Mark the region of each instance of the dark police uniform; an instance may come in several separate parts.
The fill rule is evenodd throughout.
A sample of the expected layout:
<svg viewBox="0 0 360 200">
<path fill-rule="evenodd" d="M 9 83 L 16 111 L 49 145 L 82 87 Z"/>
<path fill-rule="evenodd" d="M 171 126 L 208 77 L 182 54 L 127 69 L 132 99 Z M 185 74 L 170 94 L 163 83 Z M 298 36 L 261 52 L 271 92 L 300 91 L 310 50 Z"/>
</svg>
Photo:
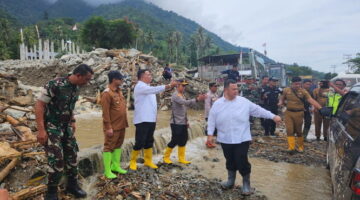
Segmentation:
<svg viewBox="0 0 360 200">
<path fill-rule="evenodd" d="M 263 100 L 263 107 L 271 112 L 276 115 L 278 114 L 278 105 L 279 95 L 280 95 L 282 91 L 277 87 L 272 87 L 268 86 L 264 88 L 261 95 Z M 269 119 L 265 119 L 264 123 L 265 135 L 269 135 L 269 132 L 271 135 L 275 135 L 274 132 L 275 132 L 276 124 L 273 120 Z"/>
</svg>

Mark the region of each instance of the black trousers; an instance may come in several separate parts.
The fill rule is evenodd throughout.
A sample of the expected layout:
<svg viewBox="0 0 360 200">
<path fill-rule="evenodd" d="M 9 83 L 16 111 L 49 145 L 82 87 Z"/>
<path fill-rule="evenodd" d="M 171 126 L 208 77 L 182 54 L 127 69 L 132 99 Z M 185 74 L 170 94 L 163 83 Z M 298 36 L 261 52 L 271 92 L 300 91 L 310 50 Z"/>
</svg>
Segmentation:
<svg viewBox="0 0 360 200">
<path fill-rule="evenodd" d="M 265 119 L 264 122 L 265 135 L 269 135 L 269 133 L 272 135 L 274 135 L 276 127 L 276 123 L 271 119 Z M 278 113 L 278 108 L 277 106 L 275 107 L 271 107 L 265 108 L 274 114 L 277 115 Z"/>
<path fill-rule="evenodd" d="M 135 137 L 135 144 L 133 148 L 134 150 L 138 150 L 152 148 L 153 146 L 154 141 L 154 137 L 153 137 L 156 126 L 156 123 L 154 122 L 142 122 L 144 123 L 135 124 L 136 128 Z"/>
<path fill-rule="evenodd" d="M 188 132 L 187 125 L 170 124 L 171 126 L 172 136 L 171 140 L 168 144 L 169 149 L 170 148 L 173 148 L 178 145 L 179 146 L 181 147 L 186 145 L 188 138 Z"/>
<path fill-rule="evenodd" d="M 221 144 L 223 151 L 224 156 L 226 160 L 226 166 L 227 170 L 234 171 L 239 171 L 239 173 L 243 176 L 247 175 L 251 173 L 251 165 L 248 160 L 248 152 L 250 144 L 250 141 L 249 141 L 238 144 L 227 144 L 221 143 Z"/>
<path fill-rule="evenodd" d="M 311 126 L 312 118 L 310 111 L 305 111 L 304 114 L 304 129 L 305 129 L 309 130 Z"/>
<path fill-rule="evenodd" d="M 217 129 L 215 128 L 213 135 L 213 136 L 217 136 Z M 207 125 L 205 128 L 205 134 L 208 135 L 207 129 Z M 206 122 L 208 121 L 208 118 L 205 118 Z"/>
</svg>

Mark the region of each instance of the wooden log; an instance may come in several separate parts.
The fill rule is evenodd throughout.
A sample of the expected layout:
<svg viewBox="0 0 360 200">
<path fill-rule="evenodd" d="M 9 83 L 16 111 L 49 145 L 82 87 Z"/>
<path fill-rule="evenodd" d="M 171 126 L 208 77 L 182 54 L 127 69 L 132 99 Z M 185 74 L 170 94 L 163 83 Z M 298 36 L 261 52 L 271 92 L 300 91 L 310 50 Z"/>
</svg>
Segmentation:
<svg viewBox="0 0 360 200">
<path fill-rule="evenodd" d="M 26 153 L 22 154 L 22 157 L 26 157 L 29 158 L 33 157 L 37 155 L 45 155 L 45 152 L 29 152 L 31 153 Z"/>
<path fill-rule="evenodd" d="M 20 111 L 27 112 L 33 112 L 33 110 L 26 108 L 18 106 L 10 106 L 9 108 Z"/>
<path fill-rule="evenodd" d="M 38 144 L 37 140 L 26 140 L 28 141 L 23 141 L 10 143 L 11 147 L 14 148 L 21 148 L 23 146 L 27 145 Z"/>
<path fill-rule="evenodd" d="M 38 195 L 46 192 L 47 188 L 47 186 L 43 184 L 35 187 L 29 188 L 27 188 L 22 190 L 12 195 L 11 196 L 13 200 L 21 200 L 26 199 L 37 196 Z"/>
<path fill-rule="evenodd" d="M 19 160 L 18 158 L 13 158 L 9 164 L 0 172 L 0 182 L 3 181 L 3 180 L 10 172 L 16 165 Z"/>
<path fill-rule="evenodd" d="M 6 121 L 8 121 L 11 125 L 16 126 L 20 124 L 20 121 L 19 121 L 11 116 L 10 115 L 6 115 L 5 117 Z"/>
</svg>

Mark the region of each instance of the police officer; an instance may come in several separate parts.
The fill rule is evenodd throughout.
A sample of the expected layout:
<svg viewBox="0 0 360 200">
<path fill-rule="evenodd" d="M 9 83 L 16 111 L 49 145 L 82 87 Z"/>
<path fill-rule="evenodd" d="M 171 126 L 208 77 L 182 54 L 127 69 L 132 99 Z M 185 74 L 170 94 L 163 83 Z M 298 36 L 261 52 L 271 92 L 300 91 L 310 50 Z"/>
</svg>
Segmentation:
<svg viewBox="0 0 360 200">
<path fill-rule="evenodd" d="M 72 194 L 77 198 L 82 198 L 86 197 L 86 192 L 82 190 L 78 184 L 77 177 L 78 173 L 77 164 L 77 158 L 78 146 L 74 135 L 76 128 L 74 115 L 73 111 L 79 95 L 79 86 L 87 84 L 91 80 L 93 73 L 92 69 L 83 63 L 74 69 L 72 75 L 55 79 L 50 81 L 45 85 L 35 106 L 35 112 L 38 131 L 37 138 L 40 144 L 44 145 L 48 161 L 49 170 L 48 171 L 48 186 L 47 193 L 45 197 L 46 200 L 58 200 L 57 188 L 64 171 L 69 179 L 66 187 L 66 191 Z"/>
<path fill-rule="evenodd" d="M 284 89 L 278 105 L 281 106 L 286 102 L 285 121 L 288 143 L 288 150 L 290 154 L 295 154 L 295 143 L 296 145 L 295 135 L 297 136 L 298 152 L 304 152 L 304 141 L 302 133 L 302 127 L 304 115 L 304 105 L 305 101 L 309 102 L 312 105 L 319 110 L 321 115 L 328 115 L 330 111 L 326 107 L 322 107 L 319 103 L 315 101 L 305 89 L 301 88 L 301 77 L 293 77 L 292 82 L 290 87 Z"/>
<path fill-rule="evenodd" d="M 237 65 L 233 65 L 233 68 L 228 70 L 223 71 L 220 73 L 225 74 L 227 74 L 227 79 L 235 80 L 236 81 L 240 80 L 240 76 L 239 72 L 237 68 Z"/>
<path fill-rule="evenodd" d="M 278 80 L 273 77 L 269 79 L 269 84 L 264 89 L 262 93 L 263 105 L 264 108 L 269 111 L 276 115 L 278 114 L 278 100 L 280 93 L 281 95 L 281 91 L 277 86 Z M 265 136 L 269 136 L 269 132 L 271 136 L 275 136 L 275 132 L 276 124 L 273 120 L 269 119 L 265 119 L 264 124 L 265 132 Z"/>
<path fill-rule="evenodd" d="M 329 86 L 332 87 L 333 91 L 329 92 L 327 106 L 332 108 L 332 115 L 335 115 L 342 97 L 343 96 L 348 92 L 345 88 L 346 86 L 346 84 L 344 80 L 340 79 L 336 79 L 334 83 L 330 82 L 329 81 Z"/>
<path fill-rule="evenodd" d="M 185 159 L 186 144 L 188 139 L 188 128 L 189 124 L 187 116 L 187 106 L 193 105 L 200 101 L 205 100 L 206 96 L 201 94 L 196 98 L 187 100 L 184 95 L 185 87 L 189 84 L 183 79 L 176 81 L 179 83 L 176 89 L 171 98 L 172 106 L 172 113 L 170 121 L 171 130 L 172 134 L 171 141 L 169 142 L 165 151 L 163 159 L 164 163 L 171 164 L 170 156 L 174 147 L 178 145 L 178 161 L 183 164 L 190 164 L 190 162 Z"/>
</svg>

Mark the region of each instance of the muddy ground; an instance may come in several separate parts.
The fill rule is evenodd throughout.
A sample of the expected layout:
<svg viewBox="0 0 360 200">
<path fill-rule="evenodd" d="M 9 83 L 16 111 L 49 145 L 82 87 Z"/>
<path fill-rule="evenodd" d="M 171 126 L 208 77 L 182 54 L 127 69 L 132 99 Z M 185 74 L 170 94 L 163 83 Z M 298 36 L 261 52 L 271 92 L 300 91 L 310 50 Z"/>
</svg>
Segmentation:
<svg viewBox="0 0 360 200">
<path fill-rule="evenodd" d="M 251 145 L 250 144 L 249 157 L 256 157 L 266 159 L 275 162 L 285 162 L 289 163 L 307 165 L 307 166 L 326 167 L 326 152 L 327 142 L 323 141 L 310 140 L 304 143 L 305 147 L 305 151 L 302 153 L 295 153 L 294 155 L 290 155 L 287 151 L 287 141 L 285 137 L 271 137 L 255 136 Z"/>
</svg>

